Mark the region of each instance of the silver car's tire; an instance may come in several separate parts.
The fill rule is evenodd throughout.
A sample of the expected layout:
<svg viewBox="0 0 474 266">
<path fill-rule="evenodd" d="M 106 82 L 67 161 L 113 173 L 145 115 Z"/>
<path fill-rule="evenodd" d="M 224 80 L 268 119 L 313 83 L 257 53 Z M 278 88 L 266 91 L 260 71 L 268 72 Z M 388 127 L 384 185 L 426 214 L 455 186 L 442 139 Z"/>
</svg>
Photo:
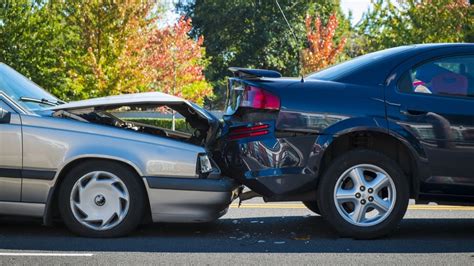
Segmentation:
<svg viewBox="0 0 474 266">
<path fill-rule="evenodd" d="M 145 193 L 138 176 L 130 169 L 118 163 L 107 161 L 90 161 L 79 165 L 70 171 L 66 176 L 60 187 L 58 204 L 60 212 L 64 222 L 70 230 L 79 235 L 91 237 L 113 237 L 122 236 L 135 229 L 142 220 L 145 208 Z"/>
<path fill-rule="evenodd" d="M 323 176 L 318 187 L 318 200 L 322 215 L 341 235 L 363 239 L 377 238 L 386 235 L 395 228 L 406 212 L 409 196 L 408 180 L 396 162 L 383 154 L 375 151 L 361 149 L 348 152 L 334 160 Z"/>
</svg>

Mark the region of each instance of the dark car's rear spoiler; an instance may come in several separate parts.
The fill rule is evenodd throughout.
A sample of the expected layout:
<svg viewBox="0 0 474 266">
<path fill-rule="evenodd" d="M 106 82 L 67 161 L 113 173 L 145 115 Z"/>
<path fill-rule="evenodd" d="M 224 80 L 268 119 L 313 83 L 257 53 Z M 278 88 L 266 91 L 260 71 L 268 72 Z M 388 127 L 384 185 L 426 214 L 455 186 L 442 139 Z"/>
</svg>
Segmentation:
<svg viewBox="0 0 474 266">
<path fill-rule="evenodd" d="M 249 79 L 266 77 L 271 78 L 279 78 L 283 76 L 279 73 L 279 72 L 271 70 L 257 69 L 252 69 L 236 67 L 230 67 L 229 69 L 232 73 L 233 71 L 234 76 L 241 78 L 245 78 Z"/>
</svg>

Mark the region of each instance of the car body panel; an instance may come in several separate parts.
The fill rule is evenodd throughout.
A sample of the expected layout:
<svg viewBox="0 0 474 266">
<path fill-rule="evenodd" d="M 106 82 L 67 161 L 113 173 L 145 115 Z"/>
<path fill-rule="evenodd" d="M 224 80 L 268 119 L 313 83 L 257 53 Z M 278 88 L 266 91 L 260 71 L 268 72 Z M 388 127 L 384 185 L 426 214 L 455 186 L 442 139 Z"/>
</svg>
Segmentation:
<svg viewBox="0 0 474 266">
<path fill-rule="evenodd" d="M 51 111 L 70 111 L 87 109 L 94 110 L 96 109 L 101 110 L 105 110 L 116 107 L 123 106 L 161 105 L 173 106 L 177 107 L 185 105 L 191 114 L 197 114 L 199 118 L 204 120 L 206 124 L 208 124 L 210 128 L 207 134 L 208 136 L 206 140 L 206 146 L 211 146 L 214 142 L 220 128 L 219 120 L 211 113 L 193 103 L 178 97 L 158 92 L 149 92 L 147 93 L 140 93 L 124 95 L 117 95 L 91 99 L 67 103 L 50 108 Z"/>
<path fill-rule="evenodd" d="M 312 190 L 316 187 L 320 161 L 325 148 L 332 143 L 320 143 L 324 140 L 329 142 L 335 136 L 359 130 L 373 129 L 388 133 L 385 117 L 383 87 L 377 87 L 354 85 L 348 85 L 337 82 L 313 80 L 303 82 L 293 79 L 283 80 L 280 86 L 272 86 L 277 80 L 262 79 L 261 85 L 257 80 L 249 81 L 252 85 L 266 89 L 279 97 L 281 101 L 281 107 L 275 120 L 261 121 L 261 123 L 271 125 L 269 135 L 237 141 L 230 141 L 225 145 L 224 154 L 229 169 L 226 174 L 237 179 L 257 192 L 269 198 L 278 198 L 284 195 L 300 194 Z M 247 123 L 229 119 L 228 115 L 224 118 L 228 127 L 239 127 Z M 329 99 L 338 97 L 338 104 L 334 105 Z M 367 109 L 356 107 L 365 105 Z M 306 99 L 312 99 L 309 103 Z"/>
<path fill-rule="evenodd" d="M 87 155 L 99 155 L 111 157 L 122 157 L 124 161 L 132 162 L 138 173 L 145 176 L 150 175 L 179 176 L 196 176 L 196 159 L 189 157 L 206 151 L 201 147 L 177 141 L 113 127 L 75 121 L 67 119 L 60 119 L 52 117 L 30 116 L 23 116 L 24 161 L 24 168 L 56 170 L 70 161 Z M 41 157 L 34 155 L 38 154 L 45 154 Z M 183 159 L 179 160 L 180 153 Z"/>
<path fill-rule="evenodd" d="M 178 97 L 166 94 L 159 92 L 149 92 L 147 93 L 128 94 L 109 96 L 89 99 L 71 102 L 63 104 L 50 108 L 52 110 L 67 110 L 87 108 L 95 107 L 114 106 L 124 104 L 156 103 L 188 102 L 183 99 Z"/>
<path fill-rule="evenodd" d="M 109 125 L 94 123 L 72 116 L 55 116 L 55 112 L 88 109 L 93 110 L 104 108 L 144 104 L 151 105 L 187 105 L 187 112 L 199 116 L 199 123 L 205 121 L 211 129 L 208 134 L 216 134 L 219 127 L 218 120 L 213 115 L 194 104 L 177 97 L 159 93 L 149 93 L 114 96 L 68 103 L 49 108 L 28 109 L 31 105 L 16 103 L 15 99 L 20 102 L 23 92 L 16 92 L 17 86 L 5 90 L 17 98 L 12 98 L 0 89 L 0 101 L 12 117 L 8 123 L 0 124 L 1 133 L 0 167 L 0 214 L 43 217 L 45 223 L 49 224 L 55 214 L 54 210 L 60 185 L 68 170 L 84 160 L 107 160 L 120 162 L 128 166 L 136 172 L 146 190 L 150 213 L 153 221 L 171 221 L 187 222 L 210 221 L 224 214 L 240 188 L 234 181 L 222 177 L 218 168 L 214 165 L 213 173 L 208 175 L 214 182 L 208 180 L 198 172 L 198 157 L 209 152 L 206 147 L 162 136 Z M 9 79 L 18 78 L 29 87 L 27 91 L 44 95 L 49 99 L 55 98 L 5 65 L 0 63 L 0 75 L 7 73 L 16 77 L 7 76 Z M 182 188 L 156 185 L 152 187 L 148 186 L 147 178 L 173 180 L 183 180 L 196 186 Z M 220 189 L 215 189 L 215 183 L 220 185 Z"/>
<path fill-rule="evenodd" d="M 413 194 L 417 197 L 429 194 L 468 197 L 473 194 L 471 161 L 474 159 L 470 142 L 465 142 L 454 151 L 444 148 L 443 153 L 432 150 L 437 140 L 422 140 L 410 126 L 416 126 L 415 119 L 407 119 L 400 116 L 400 103 L 403 97 L 413 106 L 421 105 L 427 108 L 437 105 L 433 110 L 446 114 L 464 113 L 464 117 L 456 116 L 455 121 L 463 120 L 461 127 L 468 128 L 472 126 L 474 114 L 472 110 L 472 99 L 448 99 L 438 96 L 431 96 L 430 100 L 418 100 L 416 96 L 399 95 L 394 86 L 403 71 L 426 60 L 451 54 L 464 54 L 473 53 L 474 44 L 428 44 L 396 48 L 373 54 L 371 59 L 359 66 L 346 63 L 347 72 L 342 68 L 329 79 L 318 80 L 310 75 L 302 81 L 285 78 L 232 78 L 232 82 L 242 87 L 245 84 L 261 88 L 278 96 L 282 105 L 278 112 L 259 112 L 243 108 L 239 111 L 236 107 L 240 98 L 230 92 L 228 104 L 232 105 L 224 119 L 227 123 L 224 132 L 230 132 L 233 127 L 263 123 L 273 125 L 275 131 L 270 130 L 270 134 L 262 136 L 237 140 L 227 140 L 223 154 L 223 159 L 230 169 L 226 174 L 239 179 L 238 174 L 244 176 L 251 180 L 240 179 L 245 184 L 265 197 L 269 200 L 304 200 L 307 191 L 316 189 L 322 162 L 325 154 L 337 140 L 348 134 L 356 132 L 372 132 L 385 136 L 406 147 L 410 154 L 408 160 L 414 167 Z M 278 165 L 272 165 L 261 158 L 282 158 L 286 154 L 292 154 L 293 163 Z M 445 171 L 433 176 L 433 166 L 442 167 Z M 285 173 L 297 165 L 293 162 L 301 162 L 291 177 Z M 288 144 L 299 149 L 274 149 Z M 449 176 L 446 172 L 457 173 L 457 177 Z M 250 157 L 257 163 L 245 163 Z M 464 165 L 455 170 L 460 162 Z M 440 97 L 444 100 L 431 100 Z M 243 93 L 242 89 L 235 93 Z M 252 148 L 256 152 L 249 152 Z M 294 145 L 300 142 L 305 144 Z"/>
<path fill-rule="evenodd" d="M 120 161 L 132 167 L 141 176 L 167 177 L 178 178 L 193 178 L 196 182 L 200 182 L 196 170 L 197 155 L 207 151 L 202 147 L 173 140 L 142 134 L 111 127 L 85 123 L 72 120 L 38 116 L 24 115 L 23 133 L 24 151 L 29 156 L 24 156 L 24 169 L 33 169 L 38 172 L 47 173 L 51 171 L 55 173 L 54 177 L 49 179 L 45 177 L 23 178 L 22 195 L 22 202 L 45 204 L 44 208 L 48 208 L 51 204 L 51 194 L 56 190 L 60 175 L 63 169 L 73 162 L 83 159 L 103 159 Z M 235 187 L 228 191 L 200 193 L 185 193 L 180 190 L 164 189 L 157 190 L 146 187 L 149 193 L 160 193 L 159 196 L 148 194 L 151 208 L 153 221 L 172 221 L 187 222 L 208 221 L 217 218 L 224 214 L 233 197 Z M 187 194 L 204 197 L 203 199 L 194 198 L 196 202 L 203 200 L 201 217 L 197 215 L 194 211 L 186 217 L 187 206 L 191 196 Z M 179 215 L 173 216 L 171 210 L 175 210 Z M 19 214 L 29 212 L 18 209 Z M 39 153 L 43 156 L 30 156 Z M 160 210 L 166 211 L 164 215 Z M 173 195 L 172 199 L 166 198 Z M 213 196 L 218 194 L 217 199 Z M 167 218 L 162 220 L 162 216 Z"/>
<path fill-rule="evenodd" d="M 414 66 L 440 58 L 463 56 L 469 55 L 474 56 L 474 46 L 463 46 L 461 47 L 444 47 L 428 52 L 406 61 L 398 66 L 393 72 L 394 80 L 388 84 L 387 93 L 387 113 L 391 131 L 402 132 L 418 142 L 418 146 L 423 149 L 424 155 L 419 159 L 427 162 L 419 177 L 420 181 L 420 192 L 430 194 L 447 194 L 469 196 L 474 195 L 474 165 L 470 162 L 474 161 L 474 139 L 468 133 L 474 129 L 474 99 L 463 97 L 402 93 L 397 87 L 397 79 Z M 419 114 L 412 114 L 408 112 L 419 112 Z"/>
<path fill-rule="evenodd" d="M 0 98 L 1 103 L 0 107 L 10 112 L 10 122 L 0 124 L 0 201 L 8 201 L 17 202 L 21 200 L 21 189 L 22 181 L 20 177 L 22 164 L 22 143 L 21 118 L 19 114 L 12 108 L 3 101 L 1 96 Z"/>
<path fill-rule="evenodd" d="M 45 210 L 46 204 L 40 203 L 19 202 L 15 202 L 4 201 L 0 202 L 0 213 L 4 215 L 26 216 L 31 217 L 43 217 Z"/>
<path fill-rule="evenodd" d="M 92 108 L 97 107 L 104 108 L 112 106 L 129 105 L 152 104 L 177 104 L 184 103 L 194 110 L 202 117 L 213 123 L 218 120 L 217 118 L 197 105 L 181 98 L 171 95 L 158 92 L 149 92 L 147 93 L 142 93 L 119 95 L 110 96 L 78 101 L 62 104 L 49 109 L 54 111 L 63 110 L 70 110 Z"/>
<path fill-rule="evenodd" d="M 229 205 L 237 196 L 240 190 L 240 186 L 233 180 L 228 178 L 203 180 L 199 183 L 192 179 L 184 179 L 152 177 L 147 177 L 145 180 L 151 207 L 152 218 L 154 222 L 208 222 L 216 219 L 223 215 L 227 212 Z"/>
</svg>

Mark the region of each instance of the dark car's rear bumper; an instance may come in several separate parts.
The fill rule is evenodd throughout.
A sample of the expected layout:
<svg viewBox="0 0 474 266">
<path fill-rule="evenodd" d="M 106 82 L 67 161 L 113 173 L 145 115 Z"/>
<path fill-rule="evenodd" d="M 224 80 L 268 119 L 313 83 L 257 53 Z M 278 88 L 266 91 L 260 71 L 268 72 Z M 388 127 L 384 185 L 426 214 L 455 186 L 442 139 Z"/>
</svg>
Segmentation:
<svg viewBox="0 0 474 266">
<path fill-rule="evenodd" d="M 227 141 L 223 150 L 223 159 L 226 165 L 225 170 L 225 174 L 235 179 L 249 187 L 254 191 L 268 198 L 293 195 L 296 194 L 303 195 L 306 191 L 316 190 L 316 173 L 314 165 L 314 148 L 316 136 L 298 136 L 279 138 L 275 137 L 273 133 L 264 137 L 248 138 L 235 141 Z"/>
<path fill-rule="evenodd" d="M 147 177 L 143 177 L 146 181 L 153 222 L 208 222 L 217 219 L 226 213 L 230 204 L 238 195 L 240 189 L 240 185 L 232 179 L 225 177 L 214 179 L 188 178 Z"/>
</svg>

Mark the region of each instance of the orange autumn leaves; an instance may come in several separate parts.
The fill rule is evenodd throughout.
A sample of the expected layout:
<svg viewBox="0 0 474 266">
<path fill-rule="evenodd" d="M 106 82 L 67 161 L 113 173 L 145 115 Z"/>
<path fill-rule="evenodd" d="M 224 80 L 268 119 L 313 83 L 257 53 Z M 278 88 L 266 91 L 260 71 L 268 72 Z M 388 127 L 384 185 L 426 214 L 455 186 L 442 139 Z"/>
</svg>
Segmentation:
<svg viewBox="0 0 474 266">
<path fill-rule="evenodd" d="M 205 56 L 205 50 L 203 47 L 203 40 L 202 36 L 196 40 L 189 37 L 188 34 L 192 29 L 191 20 L 183 17 L 175 24 L 161 29 L 155 29 L 151 34 L 146 48 L 147 54 L 145 64 L 151 67 L 152 84 L 151 89 L 179 96 L 203 105 L 203 100 L 207 97 L 213 97 L 213 92 L 212 88 L 205 78 L 203 72 L 208 62 Z M 305 22 L 308 47 L 301 51 L 301 60 L 302 70 L 305 74 L 319 70 L 335 63 L 342 52 L 347 38 L 342 38 L 336 43 L 335 35 L 338 25 L 338 20 L 335 13 L 330 16 L 326 25 L 323 25 L 320 17 L 313 18 L 307 15 Z"/>
<path fill-rule="evenodd" d="M 302 50 L 301 55 L 301 62 L 303 75 L 322 69 L 335 63 L 338 57 L 343 50 L 346 40 L 344 37 L 336 45 L 335 35 L 338 25 L 338 20 L 334 12 L 329 18 L 326 25 L 322 25 L 321 18 L 317 17 L 314 19 L 308 15 L 305 20 L 306 32 L 308 47 Z"/>
<path fill-rule="evenodd" d="M 208 62 L 205 56 L 202 36 L 197 39 L 190 38 L 188 34 L 192 29 L 191 20 L 183 17 L 173 25 L 160 29 L 156 29 L 151 32 L 146 48 L 146 55 L 145 64 L 151 67 L 151 89 L 175 95 L 202 104 L 205 98 L 213 96 L 213 89 L 205 79 L 203 72 Z M 342 52 L 346 41 L 344 37 L 337 42 L 335 36 L 339 22 L 334 12 L 324 26 L 320 17 L 313 18 L 307 15 L 305 22 L 308 47 L 301 51 L 301 60 L 302 72 L 306 74 L 322 69 L 335 63 Z"/>
<path fill-rule="evenodd" d="M 202 105 L 205 99 L 213 97 L 213 87 L 205 80 L 204 71 L 209 62 L 203 46 L 203 37 L 192 38 L 188 35 L 192 29 L 191 19 L 182 17 L 174 24 L 163 27 L 157 27 L 153 20 L 147 20 L 136 19 L 144 16 L 129 16 L 123 32 L 130 32 L 127 36 L 118 35 L 123 41 L 123 46 L 117 43 L 117 63 L 114 68 L 109 64 L 98 64 L 103 61 L 100 57 L 101 53 L 97 52 L 99 60 L 93 60 L 94 72 L 99 84 L 98 91 L 108 94 L 131 93 L 141 91 L 159 91 L 178 96 Z M 306 25 L 306 34 L 308 47 L 301 51 L 301 62 L 303 74 L 316 71 L 335 63 L 347 40 L 343 37 L 336 45 L 335 34 L 338 24 L 337 16 L 334 14 L 329 17 L 327 24 L 323 25 L 319 17 L 314 19 L 308 15 L 305 21 Z M 93 55 L 91 48 L 89 48 L 89 54 Z M 149 8 L 142 11 L 149 13 Z M 98 48 L 92 51 L 101 51 Z M 109 67 L 113 70 L 112 76 Z"/>
<path fill-rule="evenodd" d="M 212 87 L 206 82 L 203 71 L 207 63 L 203 46 L 203 38 L 200 37 L 196 40 L 189 37 L 188 34 L 192 28 L 191 20 L 181 17 L 178 22 L 173 25 L 164 28 L 152 30 L 146 48 L 146 64 L 151 67 L 151 74 L 152 78 L 151 85 L 151 89 L 185 98 L 199 104 L 203 104 L 204 98 L 212 96 Z"/>
</svg>

